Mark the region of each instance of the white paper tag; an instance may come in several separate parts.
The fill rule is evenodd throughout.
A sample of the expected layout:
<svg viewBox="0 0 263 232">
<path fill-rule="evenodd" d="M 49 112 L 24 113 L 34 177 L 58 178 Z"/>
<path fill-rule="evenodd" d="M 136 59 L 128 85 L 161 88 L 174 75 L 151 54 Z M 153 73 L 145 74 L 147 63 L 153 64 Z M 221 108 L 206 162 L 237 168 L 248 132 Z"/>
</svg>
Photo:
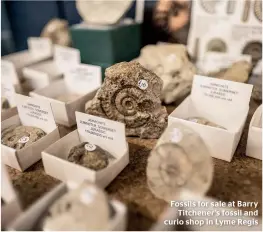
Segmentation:
<svg viewBox="0 0 263 232">
<path fill-rule="evenodd" d="M 126 142 L 125 129 L 125 125 L 122 123 L 91 115 L 83 113 L 76 112 L 76 116 L 77 126 L 79 134 L 81 141 L 87 141 L 91 143 L 95 144 L 110 152 L 110 153 L 119 154 L 127 148 Z"/>
<path fill-rule="evenodd" d="M 96 149 L 96 145 L 92 144 L 88 143 L 90 144 L 86 144 L 85 147 L 85 149 L 88 151 L 95 151 Z"/>
<path fill-rule="evenodd" d="M 52 56 L 53 51 L 52 42 L 49 38 L 31 37 L 28 40 L 28 46 L 30 53 L 32 53 L 33 56 L 40 57 L 48 57 Z"/>
<path fill-rule="evenodd" d="M 29 126 L 33 126 L 41 129 L 47 133 L 51 132 L 52 131 L 56 128 L 56 124 L 53 115 L 50 103 L 46 100 L 35 98 L 33 98 L 18 94 L 16 94 L 16 100 L 18 112 L 22 125 Z"/>
<path fill-rule="evenodd" d="M 148 88 L 148 84 L 147 80 L 144 80 L 142 79 L 138 81 L 138 87 L 143 90 L 146 90 Z"/>
<path fill-rule="evenodd" d="M 2 82 L 1 85 L 1 96 L 7 99 L 8 102 L 11 107 L 12 107 L 16 106 L 15 93 L 16 95 L 15 90 L 13 84 L 9 82 Z"/>
<path fill-rule="evenodd" d="M 77 65 L 80 64 L 80 51 L 77 49 L 55 45 L 54 48 L 54 60 L 59 69 L 64 73 L 68 70 Z"/>
<path fill-rule="evenodd" d="M 180 129 L 177 128 L 173 128 L 173 129 L 171 133 L 171 137 L 170 137 L 172 142 L 177 143 L 178 143 L 182 140 L 183 136 L 183 134 Z"/>
<path fill-rule="evenodd" d="M 100 66 L 88 65 L 84 64 L 80 64 L 75 66 L 68 70 L 65 74 L 65 82 L 68 88 L 73 92 L 84 94 L 91 92 L 97 89 L 101 86 L 102 81 L 101 68 Z"/>
<path fill-rule="evenodd" d="M 1 60 L 1 74 L 2 82 L 10 82 L 14 84 L 18 84 L 19 82 L 18 76 L 15 68 L 14 64 L 10 62 L 5 60 Z"/>
<path fill-rule="evenodd" d="M 18 141 L 18 142 L 23 144 L 28 142 L 29 141 L 29 137 L 28 136 L 25 136 L 21 137 Z"/>
</svg>

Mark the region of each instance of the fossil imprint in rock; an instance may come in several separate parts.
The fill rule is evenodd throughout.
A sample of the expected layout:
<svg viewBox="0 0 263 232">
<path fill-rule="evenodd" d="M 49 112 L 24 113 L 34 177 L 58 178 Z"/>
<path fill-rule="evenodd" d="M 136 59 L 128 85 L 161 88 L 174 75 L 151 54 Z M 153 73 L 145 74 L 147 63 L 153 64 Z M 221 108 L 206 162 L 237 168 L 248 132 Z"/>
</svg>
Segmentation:
<svg viewBox="0 0 263 232">
<path fill-rule="evenodd" d="M 114 65 L 106 69 L 104 82 L 94 98 L 94 99 L 86 103 L 86 113 L 125 123 L 126 127 L 126 136 L 138 136 L 142 138 L 159 138 L 167 124 L 167 112 L 165 107 L 161 105 L 160 94 L 161 96 L 162 81 L 158 76 L 144 68 L 136 60 L 131 62 L 122 62 Z"/>
<path fill-rule="evenodd" d="M 176 123 L 169 126 L 158 141 L 156 147 L 151 152 L 148 161 L 146 173 L 147 173 L 147 182 L 150 190 L 155 196 L 168 202 L 172 200 L 183 190 L 189 190 L 201 194 L 205 194 L 208 190 L 212 182 L 213 174 L 213 165 L 211 156 L 205 144 L 198 134 L 185 126 Z"/>
<path fill-rule="evenodd" d="M 158 44 L 156 45 L 148 45 L 142 48 L 140 56 L 137 59 L 138 62 L 146 68 L 150 70 L 160 77 L 163 81 L 163 87 L 162 91 L 161 100 L 168 104 L 169 104 L 185 96 L 190 93 L 191 89 L 192 83 L 193 78 L 196 73 L 196 69 L 194 65 L 189 61 L 186 48 L 184 45 L 178 44 Z"/>
</svg>

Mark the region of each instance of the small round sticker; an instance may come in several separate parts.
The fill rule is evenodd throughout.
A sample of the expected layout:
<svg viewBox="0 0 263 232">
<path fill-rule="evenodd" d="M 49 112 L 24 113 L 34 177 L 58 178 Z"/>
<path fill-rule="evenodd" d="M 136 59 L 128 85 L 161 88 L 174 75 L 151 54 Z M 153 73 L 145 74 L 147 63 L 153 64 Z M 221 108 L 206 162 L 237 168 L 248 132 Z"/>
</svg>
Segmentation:
<svg viewBox="0 0 263 232">
<path fill-rule="evenodd" d="M 175 127 L 171 133 L 171 141 L 175 143 L 177 143 L 181 141 L 183 137 L 183 134 L 180 129 L 176 128 Z"/>
<path fill-rule="evenodd" d="M 80 194 L 80 198 L 81 202 L 83 202 L 85 204 L 89 204 L 94 200 L 94 196 L 95 196 L 97 192 L 95 188 L 91 187 L 86 187 L 88 188 L 83 189 Z"/>
<path fill-rule="evenodd" d="M 94 151 L 96 149 L 96 145 L 88 143 L 88 144 L 85 145 L 85 149 L 88 151 Z"/>
<path fill-rule="evenodd" d="M 27 143 L 29 141 L 29 137 L 28 136 L 24 136 L 22 137 L 17 141 L 20 143 Z"/>
<path fill-rule="evenodd" d="M 143 90 L 147 89 L 148 87 L 148 82 L 145 80 L 142 79 L 138 81 L 138 87 Z"/>
</svg>

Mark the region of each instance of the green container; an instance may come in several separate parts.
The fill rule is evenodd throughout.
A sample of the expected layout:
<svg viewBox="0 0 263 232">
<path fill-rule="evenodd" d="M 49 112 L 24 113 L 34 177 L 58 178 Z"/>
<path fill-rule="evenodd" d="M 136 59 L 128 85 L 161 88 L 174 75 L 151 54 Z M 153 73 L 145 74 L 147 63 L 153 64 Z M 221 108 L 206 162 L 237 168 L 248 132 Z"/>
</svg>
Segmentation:
<svg viewBox="0 0 263 232">
<path fill-rule="evenodd" d="M 75 25 L 70 28 L 72 40 L 73 47 L 79 49 L 81 55 L 81 59 L 82 63 L 91 64 L 99 63 L 108 64 L 114 64 L 123 61 L 129 61 L 139 56 L 140 52 L 141 44 L 141 24 L 135 23 L 130 24 L 122 24 L 111 26 L 86 26 L 83 24 Z"/>
</svg>

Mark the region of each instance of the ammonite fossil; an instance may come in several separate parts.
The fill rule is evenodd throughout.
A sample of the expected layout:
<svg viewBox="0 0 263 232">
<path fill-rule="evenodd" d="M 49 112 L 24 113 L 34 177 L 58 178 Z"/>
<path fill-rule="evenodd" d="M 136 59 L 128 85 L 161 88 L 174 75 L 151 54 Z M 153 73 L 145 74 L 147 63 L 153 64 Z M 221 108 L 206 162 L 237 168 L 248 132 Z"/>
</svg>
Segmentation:
<svg viewBox="0 0 263 232">
<path fill-rule="evenodd" d="M 213 165 L 211 156 L 203 141 L 198 134 L 194 132 L 190 129 L 180 124 L 171 124 L 165 131 L 158 141 L 156 147 L 152 150 L 148 159 L 147 170 L 147 179 L 148 187 L 155 196 L 168 202 L 174 199 L 180 194 L 181 190 L 189 190 L 201 194 L 205 194 L 211 185 L 213 176 Z"/>
<path fill-rule="evenodd" d="M 33 143 L 45 136 L 46 134 L 44 131 L 39 128 L 28 126 L 12 126 L 8 128 L 7 128 L 2 131 L 1 142 L 2 144 L 15 149 L 18 150 L 29 146 Z"/>
<path fill-rule="evenodd" d="M 8 101 L 5 97 L 1 97 L 1 109 L 4 110 L 10 108 L 9 102 Z"/>
<path fill-rule="evenodd" d="M 259 60 L 262 59 L 262 43 L 258 41 L 253 41 L 249 43 L 244 47 L 244 48 L 242 53 L 245 54 L 250 55 L 252 58 L 252 64 L 255 65 L 256 65 Z"/>
<path fill-rule="evenodd" d="M 114 158 L 111 154 L 104 150 L 100 147 L 96 145 L 91 144 L 87 142 L 84 142 L 80 144 L 76 146 L 75 146 L 70 150 L 68 158 L 69 161 L 74 163 L 79 164 L 87 168 L 97 171 L 102 169 L 108 166 L 109 162 L 109 158 Z"/>
<path fill-rule="evenodd" d="M 250 10 L 251 1 L 249 0 L 245 0 L 244 3 L 244 8 L 242 16 L 242 21 L 245 22 L 247 21 L 249 16 Z"/>
<path fill-rule="evenodd" d="M 227 14 L 233 14 L 235 10 L 236 2 L 236 0 L 228 0 L 227 7 Z"/>
<path fill-rule="evenodd" d="M 63 102 L 68 102 L 73 101 L 79 98 L 81 96 L 77 94 L 73 94 L 67 93 L 65 94 L 63 94 L 56 97 L 55 99 Z"/>
<path fill-rule="evenodd" d="M 221 39 L 215 38 L 208 42 L 207 47 L 206 51 L 207 50 L 208 51 L 221 52 L 225 53 L 223 52 L 227 52 L 227 46 L 225 42 Z"/>
<path fill-rule="evenodd" d="M 144 68 L 136 60 L 131 62 L 122 62 L 114 65 L 106 69 L 104 83 L 97 93 L 93 100 L 86 103 L 86 113 L 107 118 L 125 123 L 126 127 L 126 136 L 139 136 L 142 138 L 158 138 L 163 131 L 167 124 L 167 113 L 165 107 L 162 106 L 160 98 L 162 87 L 162 81 L 158 76 Z"/>
<path fill-rule="evenodd" d="M 254 13 L 256 18 L 261 22 L 262 22 L 262 0 L 255 0 L 254 5 Z"/>
<path fill-rule="evenodd" d="M 50 38 L 53 43 L 56 44 L 63 46 L 70 46 L 71 42 L 71 39 L 69 31 L 68 22 L 65 20 L 64 20 L 56 18 L 51 20 L 50 20 L 44 28 L 41 33 L 41 37 L 43 37 Z"/>
<path fill-rule="evenodd" d="M 192 118 L 188 118 L 187 120 L 193 122 L 201 124 L 210 126 L 219 128 L 224 129 L 225 129 L 225 128 L 214 123 L 209 121 L 210 120 L 208 120 L 204 118 L 198 117 L 190 117 Z"/>
<path fill-rule="evenodd" d="M 216 5 L 221 1 L 219 0 L 199 0 L 200 4 L 204 11 L 205 11 L 210 14 L 215 14 L 216 12 Z"/>
<path fill-rule="evenodd" d="M 81 186 L 76 189 L 69 191 L 53 203 L 49 208 L 46 216 L 40 225 L 43 225 L 42 230 L 60 231 L 89 231 L 106 230 L 109 224 L 110 219 L 112 211 L 110 207 L 109 201 L 105 193 L 100 189 L 94 185 L 87 182 L 83 182 Z"/>
</svg>

